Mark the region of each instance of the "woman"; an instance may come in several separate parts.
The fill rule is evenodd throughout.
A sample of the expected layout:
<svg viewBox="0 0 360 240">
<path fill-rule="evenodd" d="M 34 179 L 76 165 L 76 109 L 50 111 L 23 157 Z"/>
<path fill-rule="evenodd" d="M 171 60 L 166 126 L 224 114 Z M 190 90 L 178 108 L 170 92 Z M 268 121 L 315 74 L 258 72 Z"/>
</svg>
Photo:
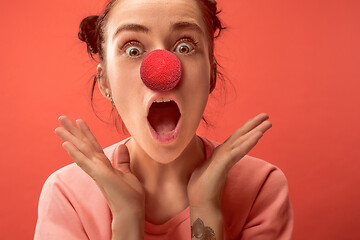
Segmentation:
<svg viewBox="0 0 360 240">
<path fill-rule="evenodd" d="M 221 145 L 195 133 L 203 114 L 209 95 L 216 85 L 217 64 L 213 54 L 214 33 L 223 29 L 217 15 L 216 2 L 212 0 L 113 0 L 105 8 L 102 15 L 85 18 L 80 27 L 79 38 L 88 43 L 88 52 L 100 55 L 96 81 L 102 94 L 112 103 L 132 136 L 103 150 L 82 119 L 76 120 L 76 126 L 67 116 L 60 116 L 59 121 L 63 125 L 55 130 L 56 134 L 64 140 L 63 146 L 75 163 L 54 172 L 45 183 L 39 202 L 39 215 L 34 239 L 280 239 L 290 239 L 293 221 L 291 205 L 289 201 L 286 178 L 278 168 L 261 160 L 246 155 L 271 126 L 267 114 L 261 114 L 248 121 Z"/>
</svg>

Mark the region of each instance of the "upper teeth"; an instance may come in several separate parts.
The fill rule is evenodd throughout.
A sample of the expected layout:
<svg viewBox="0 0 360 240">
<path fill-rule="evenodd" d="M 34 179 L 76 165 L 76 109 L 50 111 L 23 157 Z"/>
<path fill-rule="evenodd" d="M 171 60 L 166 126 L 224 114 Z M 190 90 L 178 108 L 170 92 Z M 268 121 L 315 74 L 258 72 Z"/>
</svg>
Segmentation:
<svg viewBox="0 0 360 240">
<path fill-rule="evenodd" d="M 165 97 L 161 97 L 154 101 L 155 102 L 157 103 L 162 102 L 169 102 L 172 100 L 169 98 Z"/>
</svg>

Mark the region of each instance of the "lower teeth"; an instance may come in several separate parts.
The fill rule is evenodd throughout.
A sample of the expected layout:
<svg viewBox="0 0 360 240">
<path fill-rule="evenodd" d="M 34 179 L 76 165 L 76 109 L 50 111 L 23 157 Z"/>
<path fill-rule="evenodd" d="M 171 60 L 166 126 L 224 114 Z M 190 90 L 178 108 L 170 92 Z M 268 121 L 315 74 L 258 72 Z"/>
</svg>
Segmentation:
<svg viewBox="0 0 360 240">
<path fill-rule="evenodd" d="M 166 132 L 156 132 L 160 135 L 163 135 L 173 133 L 175 129 L 174 130 Z"/>
</svg>

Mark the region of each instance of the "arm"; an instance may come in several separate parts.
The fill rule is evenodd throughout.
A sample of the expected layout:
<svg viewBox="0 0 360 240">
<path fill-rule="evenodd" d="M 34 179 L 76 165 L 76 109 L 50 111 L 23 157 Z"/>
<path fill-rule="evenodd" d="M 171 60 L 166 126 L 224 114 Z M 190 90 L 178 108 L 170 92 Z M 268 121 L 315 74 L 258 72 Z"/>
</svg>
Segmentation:
<svg viewBox="0 0 360 240">
<path fill-rule="evenodd" d="M 240 240 L 281 240 L 287 240 L 291 239 L 293 227 L 293 213 L 291 204 L 289 198 L 288 184 L 285 176 L 280 169 L 276 169 L 271 171 L 259 192 L 257 197 L 250 212 L 246 223 L 241 234 Z"/>
</svg>

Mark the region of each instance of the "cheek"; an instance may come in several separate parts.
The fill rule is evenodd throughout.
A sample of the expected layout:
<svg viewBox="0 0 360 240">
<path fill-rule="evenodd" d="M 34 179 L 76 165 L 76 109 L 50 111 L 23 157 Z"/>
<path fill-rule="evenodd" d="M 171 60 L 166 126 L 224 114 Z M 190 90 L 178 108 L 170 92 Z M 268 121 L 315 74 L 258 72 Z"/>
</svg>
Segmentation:
<svg viewBox="0 0 360 240">
<path fill-rule="evenodd" d="M 113 72 L 109 75 L 113 97 L 118 111 L 120 115 L 124 121 L 133 117 L 133 112 L 140 107 L 139 105 L 141 102 L 140 96 L 141 88 L 141 82 L 139 70 L 137 65 L 127 64 L 125 69 L 118 66 L 124 66 L 123 62 L 112 66 Z"/>
<path fill-rule="evenodd" d="M 189 94 L 189 95 L 196 96 L 204 96 L 208 95 L 210 86 L 210 65 L 209 63 L 206 59 L 202 58 L 200 59 L 196 59 L 196 61 L 190 61 L 185 63 L 184 66 L 183 77 L 184 83 L 184 87 Z"/>
<path fill-rule="evenodd" d="M 184 118 L 184 124 L 188 126 L 192 126 L 193 130 L 197 128 L 205 109 L 209 94 L 210 82 L 210 65 L 208 60 L 204 57 L 198 59 L 184 63 L 184 71 L 183 80 L 182 93 L 184 97 L 184 107 L 186 107 L 185 112 L 188 113 L 186 118 Z"/>
</svg>

